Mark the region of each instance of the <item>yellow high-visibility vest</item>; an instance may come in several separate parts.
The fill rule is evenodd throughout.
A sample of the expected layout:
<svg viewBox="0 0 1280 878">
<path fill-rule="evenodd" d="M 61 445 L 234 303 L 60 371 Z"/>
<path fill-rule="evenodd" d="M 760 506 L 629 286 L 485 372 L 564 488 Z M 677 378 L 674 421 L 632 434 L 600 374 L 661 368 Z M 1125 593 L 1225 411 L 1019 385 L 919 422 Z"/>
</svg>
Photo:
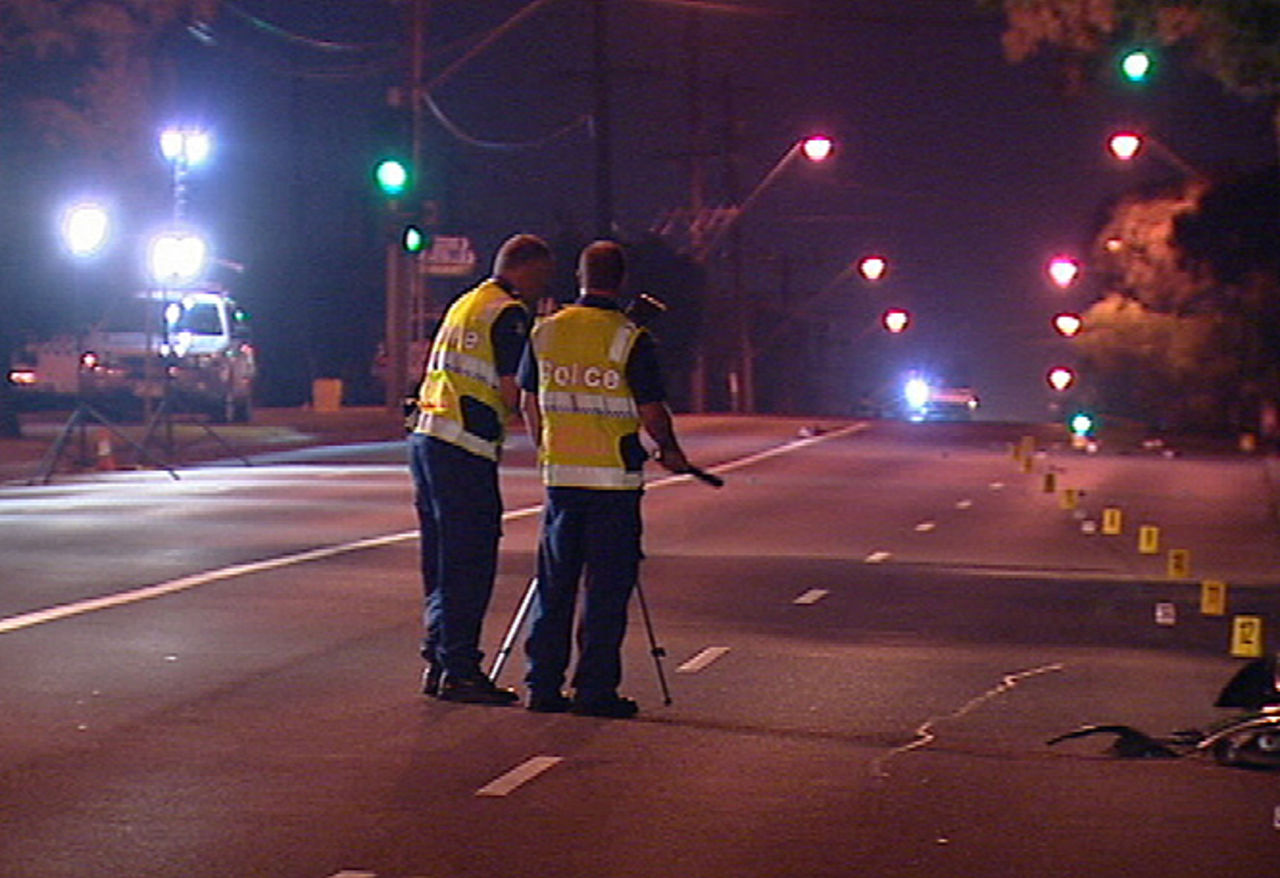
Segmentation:
<svg viewBox="0 0 1280 878">
<path fill-rule="evenodd" d="M 505 433 L 505 425 L 510 413 L 500 397 L 495 351 L 492 342 L 492 327 L 506 308 L 524 307 L 494 280 L 490 278 L 463 295 L 448 309 L 432 344 L 418 398 L 419 415 L 415 431 L 429 435 L 491 460 L 497 460 Z"/>
<path fill-rule="evenodd" d="M 643 485 L 643 455 L 639 443 L 640 417 L 625 374 L 627 361 L 642 330 L 619 311 L 572 304 L 536 325 L 530 341 L 538 361 L 539 377 L 538 401 L 542 416 L 542 437 L 540 459 L 544 483 L 550 486 L 604 489 L 636 489 Z"/>
</svg>

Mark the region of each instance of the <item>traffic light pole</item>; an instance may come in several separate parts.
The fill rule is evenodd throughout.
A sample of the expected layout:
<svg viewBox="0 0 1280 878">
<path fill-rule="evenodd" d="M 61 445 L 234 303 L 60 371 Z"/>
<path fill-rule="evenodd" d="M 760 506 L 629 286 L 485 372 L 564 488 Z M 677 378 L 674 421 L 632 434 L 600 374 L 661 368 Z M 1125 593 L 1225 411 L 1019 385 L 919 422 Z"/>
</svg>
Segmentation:
<svg viewBox="0 0 1280 878">
<path fill-rule="evenodd" d="M 403 402 L 406 390 L 405 384 L 407 371 L 406 300 L 402 271 L 404 260 L 397 242 L 393 240 L 386 243 L 386 279 L 385 328 L 386 350 L 385 401 L 388 412 L 398 416 L 403 414 Z"/>
</svg>

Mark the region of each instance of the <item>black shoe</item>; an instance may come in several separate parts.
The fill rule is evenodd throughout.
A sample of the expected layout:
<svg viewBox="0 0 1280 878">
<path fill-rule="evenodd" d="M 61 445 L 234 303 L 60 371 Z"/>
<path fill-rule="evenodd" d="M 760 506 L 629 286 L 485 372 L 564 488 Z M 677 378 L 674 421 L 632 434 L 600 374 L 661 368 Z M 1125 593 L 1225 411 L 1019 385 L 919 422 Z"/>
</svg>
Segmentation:
<svg viewBox="0 0 1280 878">
<path fill-rule="evenodd" d="M 575 697 L 570 706 L 569 711 L 576 715 L 620 719 L 632 718 L 638 713 L 638 704 L 633 700 L 615 694 L 601 698 L 584 699 L 580 697 Z"/>
<path fill-rule="evenodd" d="M 463 677 L 452 676 L 446 673 L 441 682 L 438 696 L 441 700 L 462 703 L 497 705 L 508 705 L 518 701 L 518 695 L 514 690 L 496 686 L 484 675 Z"/>
<path fill-rule="evenodd" d="M 440 693 L 440 683 L 443 672 L 439 665 L 433 664 L 428 665 L 424 670 L 421 682 L 422 694 L 432 697 L 438 697 Z"/>
<path fill-rule="evenodd" d="M 563 713 L 569 711 L 572 704 L 571 700 L 559 691 L 550 692 L 530 692 L 526 706 L 529 711 L 541 713 Z"/>
</svg>

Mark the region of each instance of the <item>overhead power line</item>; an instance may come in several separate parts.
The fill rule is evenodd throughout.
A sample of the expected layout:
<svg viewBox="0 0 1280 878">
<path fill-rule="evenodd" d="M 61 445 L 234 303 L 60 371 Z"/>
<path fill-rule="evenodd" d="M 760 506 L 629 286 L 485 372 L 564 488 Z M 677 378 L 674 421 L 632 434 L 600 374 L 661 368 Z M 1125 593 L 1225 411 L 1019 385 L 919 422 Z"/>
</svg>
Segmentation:
<svg viewBox="0 0 1280 878">
<path fill-rule="evenodd" d="M 222 7 L 257 30 L 277 39 L 320 52 L 333 53 L 393 52 L 399 47 L 394 41 L 364 42 L 337 41 L 312 37 L 294 32 L 246 11 L 235 4 L 224 0 Z"/>
<path fill-rule="evenodd" d="M 550 134 L 533 140 L 518 142 L 503 142 L 481 139 L 465 131 L 446 115 L 429 92 L 424 91 L 423 96 L 425 104 L 435 118 L 450 135 L 462 142 L 474 147 L 492 150 L 505 150 L 514 151 L 539 148 L 549 144 L 571 133 L 578 128 L 590 126 L 591 118 L 588 114 L 581 115 Z"/>
</svg>

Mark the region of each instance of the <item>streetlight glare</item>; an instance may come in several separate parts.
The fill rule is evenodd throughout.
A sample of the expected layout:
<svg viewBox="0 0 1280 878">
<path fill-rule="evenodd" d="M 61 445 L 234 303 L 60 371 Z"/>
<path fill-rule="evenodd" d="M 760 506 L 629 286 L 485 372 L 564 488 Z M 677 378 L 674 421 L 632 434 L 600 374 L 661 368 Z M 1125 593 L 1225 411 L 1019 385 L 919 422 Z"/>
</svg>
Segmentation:
<svg viewBox="0 0 1280 878">
<path fill-rule="evenodd" d="M 1059 255 L 1050 260 L 1046 270 L 1054 284 L 1064 289 L 1072 284 L 1079 273 L 1080 266 L 1076 259 L 1069 256 Z"/>
<path fill-rule="evenodd" d="M 897 334 L 903 332 L 907 327 L 910 321 L 910 316 L 909 312 L 902 308 L 890 308 L 885 311 L 882 316 L 882 324 L 890 333 Z"/>
<path fill-rule="evenodd" d="M 1074 371 L 1067 367 L 1058 366 L 1051 369 L 1048 373 L 1047 378 L 1048 382 L 1053 389 L 1060 392 L 1064 391 L 1074 383 L 1075 377 Z"/>
<path fill-rule="evenodd" d="M 821 135 L 807 137 L 802 144 L 802 151 L 809 160 L 815 162 L 822 162 L 830 156 L 834 148 L 833 141 L 828 137 Z"/>
<path fill-rule="evenodd" d="M 208 258 L 208 245 L 200 235 L 189 232 L 170 231 L 159 234 L 152 239 L 148 254 L 148 267 L 153 278 L 162 285 L 184 284 L 197 280 L 203 272 Z"/>
<path fill-rule="evenodd" d="M 1074 336 L 1079 332 L 1082 327 L 1082 319 L 1079 315 L 1068 312 L 1063 312 L 1054 316 L 1053 320 L 1053 324 L 1056 330 L 1063 336 L 1069 338 Z"/>
<path fill-rule="evenodd" d="M 63 239 L 73 256 L 86 257 L 94 255 L 105 245 L 109 233 L 110 223 L 109 214 L 103 206 L 94 202 L 82 202 L 74 205 L 65 211 L 62 222 L 62 233 Z"/>
<path fill-rule="evenodd" d="M 866 280 L 873 282 L 880 279 L 886 272 L 888 265 L 887 261 L 884 257 L 878 256 L 868 256 L 861 259 L 858 266 L 859 271 Z"/>
<path fill-rule="evenodd" d="M 1118 159 L 1122 161 L 1131 161 L 1141 149 L 1143 144 L 1142 136 L 1134 132 L 1126 131 L 1114 134 L 1109 138 L 1108 147 L 1111 153 Z"/>
</svg>

